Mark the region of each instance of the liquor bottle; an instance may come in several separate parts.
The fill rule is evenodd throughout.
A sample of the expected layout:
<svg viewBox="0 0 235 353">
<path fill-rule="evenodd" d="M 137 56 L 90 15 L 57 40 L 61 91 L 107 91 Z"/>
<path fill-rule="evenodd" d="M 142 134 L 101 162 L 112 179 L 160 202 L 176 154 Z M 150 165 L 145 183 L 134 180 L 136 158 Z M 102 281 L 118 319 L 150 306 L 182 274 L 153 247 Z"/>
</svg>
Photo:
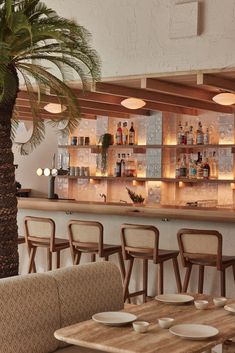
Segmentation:
<svg viewBox="0 0 235 353">
<path fill-rule="evenodd" d="M 192 156 L 191 155 L 189 162 L 189 178 L 191 179 L 195 179 L 197 176 L 197 170 L 195 161 L 194 161 Z"/>
<path fill-rule="evenodd" d="M 187 172 L 187 166 L 186 155 L 184 155 L 181 161 L 180 170 L 180 177 L 182 178 L 186 178 L 188 173 Z"/>
<path fill-rule="evenodd" d="M 183 129 L 181 123 L 182 122 L 179 122 L 177 134 L 177 143 L 178 145 L 182 144 Z"/>
<path fill-rule="evenodd" d="M 125 154 L 122 154 L 121 163 L 121 174 L 122 178 L 124 176 L 126 176 L 126 164 L 125 160 L 126 156 Z"/>
<path fill-rule="evenodd" d="M 121 156 L 119 153 L 118 156 L 116 163 L 116 169 L 115 167 L 116 171 L 116 177 L 121 177 Z"/>
<path fill-rule="evenodd" d="M 128 143 L 128 135 L 127 122 L 125 122 L 123 123 L 122 134 L 122 140 L 124 145 L 127 145 Z"/>
<path fill-rule="evenodd" d="M 123 144 L 122 137 L 122 132 L 121 123 L 120 121 L 117 125 L 116 138 L 116 143 L 117 145 L 121 145 Z"/>
<path fill-rule="evenodd" d="M 203 168 L 202 157 L 199 151 L 198 154 L 198 158 L 196 162 L 197 176 L 198 179 L 202 179 L 203 177 Z"/>
<path fill-rule="evenodd" d="M 216 155 L 216 151 L 214 151 L 213 154 L 213 156 L 211 160 L 211 169 L 210 167 L 211 176 L 210 174 L 211 179 L 217 179 L 218 177 L 218 161 Z"/>
<path fill-rule="evenodd" d="M 205 144 L 209 144 L 209 129 L 207 126 L 206 131 L 204 134 L 203 139 L 203 143 Z"/>
<path fill-rule="evenodd" d="M 131 122 L 131 126 L 129 130 L 129 143 L 130 145 L 134 145 L 135 143 L 135 133 L 134 126 L 133 122 Z"/>
<path fill-rule="evenodd" d="M 176 178 L 180 178 L 180 171 L 181 161 L 179 157 L 178 160 L 176 164 L 176 168 L 175 175 Z"/>
<path fill-rule="evenodd" d="M 189 133 L 188 131 L 187 138 L 187 145 L 193 145 L 194 141 L 193 132 L 193 126 L 190 126 Z"/>
<path fill-rule="evenodd" d="M 198 128 L 196 132 L 196 144 L 200 145 L 203 144 L 203 136 L 202 125 L 200 121 L 198 123 Z"/>
<path fill-rule="evenodd" d="M 208 158 L 205 158 L 205 162 L 203 164 L 203 178 L 205 179 L 209 179 L 210 175 L 210 166 L 208 160 Z"/>
<path fill-rule="evenodd" d="M 183 132 L 182 139 L 182 144 L 185 144 L 183 145 L 187 144 L 187 138 L 189 133 L 188 122 L 186 122 L 185 125 Z"/>
<path fill-rule="evenodd" d="M 126 172 L 126 176 L 131 177 L 135 177 L 136 175 L 136 162 L 133 156 L 131 155 L 129 155 L 129 158 L 127 160 Z"/>
</svg>

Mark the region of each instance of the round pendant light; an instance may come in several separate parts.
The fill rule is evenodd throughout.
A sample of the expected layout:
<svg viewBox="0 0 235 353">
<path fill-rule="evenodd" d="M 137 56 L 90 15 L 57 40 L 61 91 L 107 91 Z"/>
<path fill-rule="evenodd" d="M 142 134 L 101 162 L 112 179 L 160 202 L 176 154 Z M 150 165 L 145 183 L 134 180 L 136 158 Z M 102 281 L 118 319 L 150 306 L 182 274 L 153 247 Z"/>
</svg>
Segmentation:
<svg viewBox="0 0 235 353">
<path fill-rule="evenodd" d="M 54 114 L 58 114 L 63 112 L 68 108 L 65 106 L 60 104 L 54 103 L 48 103 L 48 104 L 44 106 L 44 110 L 48 111 L 50 113 Z"/>
<path fill-rule="evenodd" d="M 212 98 L 215 103 L 222 105 L 230 105 L 235 104 L 235 94 L 233 93 L 227 92 L 223 92 L 225 93 L 220 93 L 216 95 Z"/>
<path fill-rule="evenodd" d="M 144 100 L 132 97 L 125 99 L 121 101 L 121 105 L 129 109 L 139 109 L 145 106 L 146 104 L 146 102 Z"/>
</svg>

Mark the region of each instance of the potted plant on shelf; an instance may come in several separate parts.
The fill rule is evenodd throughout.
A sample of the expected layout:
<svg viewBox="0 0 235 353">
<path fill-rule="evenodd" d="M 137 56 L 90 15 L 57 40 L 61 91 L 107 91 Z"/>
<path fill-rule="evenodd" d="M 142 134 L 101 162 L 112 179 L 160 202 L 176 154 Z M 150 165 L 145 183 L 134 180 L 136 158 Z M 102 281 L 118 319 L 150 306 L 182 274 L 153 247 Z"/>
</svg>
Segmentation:
<svg viewBox="0 0 235 353">
<path fill-rule="evenodd" d="M 134 205 L 142 205 L 144 202 L 145 198 L 142 198 L 144 197 L 140 194 L 137 194 L 128 188 L 126 186 L 126 189 L 130 198 L 132 201 Z"/>
<path fill-rule="evenodd" d="M 113 144 L 113 136 L 109 133 L 104 133 L 100 138 L 99 142 L 101 145 L 101 173 L 102 175 L 106 175 L 107 174 L 107 170 L 108 162 L 107 164 L 108 157 L 108 153 L 107 153 L 109 146 Z"/>
</svg>

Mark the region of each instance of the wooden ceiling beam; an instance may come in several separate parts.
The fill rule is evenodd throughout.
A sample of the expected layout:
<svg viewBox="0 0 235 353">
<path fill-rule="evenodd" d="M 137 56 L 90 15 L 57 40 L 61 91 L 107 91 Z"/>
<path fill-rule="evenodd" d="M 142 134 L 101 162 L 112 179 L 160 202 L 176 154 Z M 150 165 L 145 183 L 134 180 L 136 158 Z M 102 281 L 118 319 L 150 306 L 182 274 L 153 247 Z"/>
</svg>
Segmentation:
<svg viewBox="0 0 235 353">
<path fill-rule="evenodd" d="M 216 76 L 211 74 L 204 74 L 202 73 L 197 75 L 197 85 L 202 85 L 211 86 L 227 91 L 231 91 L 235 92 L 235 80 L 225 78 Z"/>
<path fill-rule="evenodd" d="M 27 112 L 21 111 L 17 114 L 18 120 L 32 120 L 32 116 L 31 112 L 25 111 Z M 85 119 L 90 119 L 95 120 L 97 118 L 95 114 L 91 112 L 89 112 L 89 114 L 83 113 L 82 112 L 81 117 Z M 50 120 L 52 119 L 51 115 L 45 114 L 40 114 L 41 118 L 46 120 Z M 65 116 L 59 116 L 54 114 L 52 118 L 56 120 L 56 118 L 61 119 L 65 118 L 63 117 Z"/>
<path fill-rule="evenodd" d="M 146 78 L 141 80 L 141 88 L 142 88 L 159 92 L 170 94 L 177 96 L 190 98 L 202 100 L 211 102 L 214 95 L 214 93 L 202 89 L 184 85 L 182 84 L 174 83 L 151 78 Z"/>
<path fill-rule="evenodd" d="M 96 90 L 99 92 L 104 92 L 120 96 L 133 97 L 143 99 L 143 100 L 167 104 L 203 110 L 219 112 L 233 114 L 233 107 L 221 106 L 212 102 L 207 102 L 194 99 L 186 98 L 181 97 L 168 94 L 155 92 L 147 90 L 137 88 L 133 88 L 100 82 L 96 84 Z"/>
</svg>

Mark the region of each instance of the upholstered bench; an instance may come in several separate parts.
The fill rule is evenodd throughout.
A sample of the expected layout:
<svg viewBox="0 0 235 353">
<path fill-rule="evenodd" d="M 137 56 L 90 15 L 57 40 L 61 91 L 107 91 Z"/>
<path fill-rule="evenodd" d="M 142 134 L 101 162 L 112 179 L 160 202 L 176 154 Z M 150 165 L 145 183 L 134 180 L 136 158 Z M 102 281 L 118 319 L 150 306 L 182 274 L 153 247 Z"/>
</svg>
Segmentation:
<svg viewBox="0 0 235 353">
<path fill-rule="evenodd" d="M 99 262 L 97 263 L 87 264 L 60 269 L 40 274 L 36 274 L 24 275 L 0 280 L 0 353 L 49 353 L 53 352 L 64 353 L 88 353 L 99 352 L 83 348 L 72 346 L 65 346 L 65 344 L 56 340 L 54 336 L 54 331 L 62 327 L 92 318 L 90 317 L 97 312 L 113 310 L 120 310 L 124 307 L 123 298 L 123 289 L 119 270 L 114 264 L 107 262 Z"/>
</svg>

